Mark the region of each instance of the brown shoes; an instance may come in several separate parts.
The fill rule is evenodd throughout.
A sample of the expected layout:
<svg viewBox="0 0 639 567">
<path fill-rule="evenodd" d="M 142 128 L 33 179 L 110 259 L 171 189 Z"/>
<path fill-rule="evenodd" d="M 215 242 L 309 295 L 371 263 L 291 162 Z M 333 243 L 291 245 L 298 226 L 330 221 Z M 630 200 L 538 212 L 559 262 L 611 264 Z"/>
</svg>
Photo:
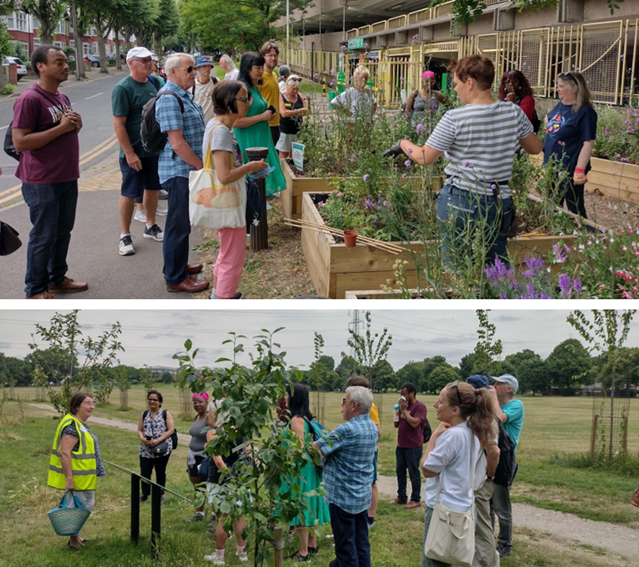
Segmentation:
<svg viewBox="0 0 639 567">
<path fill-rule="evenodd" d="M 413 501 L 411 500 L 409 503 L 404 506 L 406 508 L 404 509 L 409 509 L 420 508 L 421 506 L 421 502 Z"/>
<path fill-rule="evenodd" d="M 55 299 L 53 295 L 52 295 L 47 291 L 46 290 L 38 294 L 31 296 L 25 298 L 27 299 Z"/>
<path fill-rule="evenodd" d="M 399 505 L 407 505 L 407 501 L 401 499 L 397 497 L 392 502 L 392 504 Z"/>
<path fill-rule="evenodd" d="M 203 269 L 203 264 L 201 263 L 196 263 L 194 264 L 187 264 L 186 271 L 188 275 L 195 275 L 200 273 Z"/>
<path fill-rule="evenodd" d="M 192 276 L 188 276 L 185 280 L 178 285 L 172 286 L 167 285 L 167 291 L 172 292 L 181 292 L 196 293 L 204 290 L 209 287 L 209 281 L 205 280 L 199 280 Z"/>
<path fill-rule="evenodd" d="M 84 282 L 76 282 L 72 279 L 65 276 L 61 282 L 55 285 L 49 285 L 48 288 L 49 292 L 66 293 L 72 293 L 86 291 L 88 288 L 88 283 Z"/>
</svg>

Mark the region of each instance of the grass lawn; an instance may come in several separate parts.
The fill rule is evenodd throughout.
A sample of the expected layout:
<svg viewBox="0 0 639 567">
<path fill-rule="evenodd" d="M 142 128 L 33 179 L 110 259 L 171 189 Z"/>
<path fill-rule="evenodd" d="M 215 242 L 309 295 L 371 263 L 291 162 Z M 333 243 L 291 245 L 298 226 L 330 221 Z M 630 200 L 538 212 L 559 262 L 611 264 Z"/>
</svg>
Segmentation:
<svg viewBox="0 0 639 567">
<path fill-rule="evenodd" d="M 128 479 L 125 473 L 107 465 L 108 477 L 99 480 L 96 509 L 82 534 L 90 541 L 81 553 L 65 548 L 65 539 L 54 535 L 45 513 L 58 504 L 59 493 L 45 486 L 48 454 L 57 422 L 41 410 L 14 402 L 6 402 L 0 413 L 0 522 L 0 565 L 13 567 L 23 565 L 108 567 L 150 564 L 150 505 L 142 506 L 141 542 L 136 548 L 129 541 Z M 526 400 L 530 435 L 523 435 L 520 456 L 522 472 L 515 491 L 518 500 L 560 509 L 573 506 L 580 515 L 634 525 L 633 508 L 626 517 L 623 510 L 635 480 L 626 478 L 616 479 L 609 474 L 563 468 L 546 462 L 543 446 L 550 439 L 553 446 L 569 445 L 566 449 L 581 451 L 588 443 L 587 426 L 578 425 L 590 415 L 588 400 L 530 399 Z M 382 497 L 375 528 L 371 532 L 373 567 L 414 567 L 420 564 L 423 512 L 389 506 Z M 579 544 L 525 530 L 516 530 L 514 555 L 502 562 L 503 566 L 628 566 L 637 564 Z M 183 522 L 193 513 L 187 503 L 169 495 L 163 508 L 163 566 L 205 565 L 201 558 L 213 549 L 204 524 L 188 525 Z M 95 424 L 92 428 L 99 438 L 103 457 L 134 470 L 138 468 L 138 440 L 133 434 Z M 187 496 L 192 492 L 185 471 L 187 448 L 181 444 L 169 462 L 167 487 Z M 381 473 L 393 474 L 394 431 L 390 430 L 393 396 L 387 395 L 382 404 L 386 429 L 382 443 Z M 144 392 L 140 386 L 129 391 L 130 412 L 119 412 L 115 404 L 96 409 L 97 416 L 135 421 L 144 407 Z M 343 394 L 326 394 L 325 421 L 330 428 L 339 423 L 339 403 Z M 331 530 L 323 528 L 320 540 L 321 553 L 315 564 L 326 565 L 332 558 L 332 540 L 324 538 Z M 163 385 L 164 406 L 176 415 L 180 412 L 177 389 Z M 236 566 L 234 541 L 228 543 L 227 564 Z M 558 416 L 562 415 L 567 427 L 557 428 Z M 186 422 L 178 421 L 179 429 L 185 433 L 189 427 Z M 431 405 L 433 397 L 422 397 Z"/>
</svg>

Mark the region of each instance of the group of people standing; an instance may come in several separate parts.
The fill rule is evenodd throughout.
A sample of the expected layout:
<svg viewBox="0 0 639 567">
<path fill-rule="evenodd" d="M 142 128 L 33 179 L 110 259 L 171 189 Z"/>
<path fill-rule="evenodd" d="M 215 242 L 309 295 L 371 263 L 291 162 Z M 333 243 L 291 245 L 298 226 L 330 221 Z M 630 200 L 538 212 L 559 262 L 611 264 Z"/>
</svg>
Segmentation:
<svg viewBox="0 0 639 567">
<path fill-rule="evenodd" d="M 439 423 L 429 440 L 424 439 L 427 408 L 416 399 L 416 388 L 411 383 L 403 384 L 395 422 L 398 432 L 397 464 L 398 496 L 394 503 L 420 509 L 422 496 L 420 474 L 427 478 L 423 495 L 426 503 L 424 543 L 428 541 L 429 530 L 434 529 L 431 518 L 439 506 L 458 514 L 467 514 L 475 507 L 473 567 L 499 567 L 499 557 L 510 556 L 512 541 L 512 517 L 509 491 L 516 472 L 516 450 L 524 419 L 524 405 L 514 397 L 519 383 L 511 374 L 493 378 L 495 385 L 490 388 L 487 376 L 473 375 L 466 382 L 456 381 L 443 387 L 434 406 Z M 310 459 L 296 478 L 282 478 L 280 494 L 286 494 L 289 486 L 296 484 L 306 493 L 307 509 L 289 525 L 298 537 L 298 549 L 288 558 L 307 563 L 320 550 L 315 529 L 330 523 L 333 530 L 336 556 L 329 567 L 371 567 L 369 529 L 373 527 L 379 494 L 376 487 L 378 442 L 381 432 L 379 417 L 367 379 L 361 376 L 350 376 L 341 409 L 344 422 L 332 431 L 314 439 L 313 416 L 309 408 L 309 389 L 301 384 L 289 384 L 277 412 L 284 426 L 306 443 L 311 454 L 324 458 L 323 469 L 318 469 Z M 87 510 L 93 510 L 98 477 L 105 475 L 97 438 L 86 423 L 94 411 L 93 398 L 79 392 L 71 399 L 68 414 L 63 417 L 56 431 L 51 452 L 48 485 L 60 490 L 73 491 Z M 192 401 L 196 415 L 191 426 L 186 471 L 195 490 L 203 490 L 204 483 L 221 484 L 231 477 L 221 475 L 222 469 L 233 471 L 238 460 L 251 458 L 244 439 L 236 438 L 229 456 L 211 455 L 206 446 L 219 434 L 226 419 L 219 402 L 203 392 L 193 394 Z M 150 480 L 155 468 L 157 485 L 166 486 L 166 469 L 173 450 L 174 421 L 170 412 L 162 409 L 162 394 L 154 389 L 147 393 L 148 409 L 141 414 L 138 424 L 140 475 Z M 213 509 L 209 525 L 214 534 L 216 552 L 203 558 L 216 565 L 225 565 L 225 546 L 229 535 L 223 525 L 225 515 Z M 244 519 L 234 522 L 238 559 L 247 562 Z M 452 563 L 433 559 L 426 545 L 421 567 L 440 567 Z M 68 545 L 80 549 L 84 541 L 79 533 L 70 537 Z M 406 494 L 406 467 L 411 472 L 412 494 L 408 503 Z M 188 523 L 204 521 L 204 509 L 201 505 Z M 509 440 L 511 453 L 500 452 L 503 436 Z M 495 548 L 494 515 L 499 519 L 499 541 Z M 150 486 L 143 482 L 141 501 L 149 499 Z M 508 473 L 498 470 L 507 457 L 509 461 Z M 316 495 L 319 487 L 324 489 L 324 497 Z"/>
<path fill-rule="evenodd" d="M 387 156 L 405 155 L 420 165 L 431 165 L 443 155 L 446 160 L 446 180 L 437 202 L 437 216 L 444 232 L 443 251 L 448 260 L 472 257 L 471 242 L 477 238 L 468 238 L 468 227 L 478 227 L 486 246 L 485 262 L 494 262 L 496 257 L 506 260 L 506 244 L 514 223 L 513 204 L 510 188 L 514 161 L 519 153 L 538 154 L 544 151 L 544 165 L 552 162 L 561 169 L 553 196 L 559 205 L 565 201 L 570 211 L 585 218 L 584 191 L 596 134 L 597 117 L 585 79 L 579 72 L 571 71 L 558 74 L 556 86 L 560 102 L 544 117 L 545 135 L 543 144 L 535 134 L 541 123 L 537 117 L 533 92 L 524 74 L 519 71 L 508 72 L 502 78 L 499 90 L 499 100 L 494 99 L 491 90 L 496 74 L 491 59 L 481 55 L 473 55 L 464 58 L 452 65 L 454 88 L 463 106 L 445 112 L 422 148 L 407 140 L 401 140 L 386 152 Z M 440 99 L 430 86 L 433 79 L 426 71 L 424 94 L 433 104 Z M 415 104 L 417 94 L 411 98 L 411 109 Z"/>
</svg>

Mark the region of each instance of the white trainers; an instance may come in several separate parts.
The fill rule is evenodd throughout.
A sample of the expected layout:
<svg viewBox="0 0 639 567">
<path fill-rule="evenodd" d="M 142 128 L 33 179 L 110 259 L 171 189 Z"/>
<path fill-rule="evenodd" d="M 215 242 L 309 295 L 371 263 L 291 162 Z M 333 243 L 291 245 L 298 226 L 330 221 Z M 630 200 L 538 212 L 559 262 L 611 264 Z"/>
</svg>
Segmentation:
<svg viewBox="0 0 639 567">
<path fill-rule="evenodd" d="M 160 216 L 167 216 L 168 212 L 168 209 L 159 205 L 157 207 L 156 214 Z"/>
<path fill-rule="evenodd" d="M 135 254 L 135 249 L 133 245 L 132 239 L 130 235 L 126 235 L 120 239 L 119 246 L 119 254 L 123 256 Z"/>
<path fill-rule="evenodd" d="M 136 210 L 135 214 L 134 215 L 134 219 L 140 222 L 146 223 L 146 214 L 144 210 Z"/>
<path fill-rule="evenodd" d="M 163 232 L 157 224 L 152 225 L 154 226 L 149 227 L 145 227 L 144 232 L 144 238 L 152 239 L 159 242 L 163 242 Z"/>
<path fill-rule="evenodd" d="M 214 565 L 222 566 L 225 565 L 225 561 L 223 558 L 219 558 L 216 554 L 211 554 L 213 555 L 205 555 L 203 559 L 210 562 Z"/>
<path fill-rule="evenodd" d="M 239 553 L 239 551 L 235 553 L 240 562 L 248 562 L 248 556 L 246 552 L 247 551 L 244 551 L 241 553 Z"/>
</svg>

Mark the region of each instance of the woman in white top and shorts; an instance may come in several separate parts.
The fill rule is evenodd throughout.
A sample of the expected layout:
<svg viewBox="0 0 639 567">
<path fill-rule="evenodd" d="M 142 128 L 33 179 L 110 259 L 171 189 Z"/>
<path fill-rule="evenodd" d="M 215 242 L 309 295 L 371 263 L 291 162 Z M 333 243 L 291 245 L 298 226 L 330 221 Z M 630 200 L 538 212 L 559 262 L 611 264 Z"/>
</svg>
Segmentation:
<svg viewBox="0 0 639 567">
<path fill-rule="evenodd" d="M 308 113 L 308 99 L 304 98 L 299 92 L 302 79 L 297 75 L 290 75 L 286 81 L 286 90 L 280 93 L 280 135 L 276 148 L 278 150 L 280 158 L 286 158 L 291 157 L 292 149 L 292 143 L 297 141 L 297 135 L 302 125 L 303 117 Z"/>
<path fill-rule="evenodd" d="M 465 513 L 471 509 L 474 499 L 474 491 L 480 488 L 486 480 L 486 459 L 482 458 L 484 448 L 493 443 L 498 434 L 497 423 L 490 392 L 484 389 L 477 390 L 467 383 L 455 381 L 442 389 L 434 406 L 437 411 L 437 419 L 441 422 L 432 435 L 427 445 L 422 463 L 422 474 L 426 477 L 425 494 L 426 509 L 424 543 L 426 539 L 439 485 L 439 503 L 456 512 Z M 448 564 L 427 557 L 423 554 L 422 567 L 443 567 Z M 470 466 L 474 467 L 474 474 L 471 474 Z M 474 487 L 470 481 L 474 476 Z"/>
</svg>

